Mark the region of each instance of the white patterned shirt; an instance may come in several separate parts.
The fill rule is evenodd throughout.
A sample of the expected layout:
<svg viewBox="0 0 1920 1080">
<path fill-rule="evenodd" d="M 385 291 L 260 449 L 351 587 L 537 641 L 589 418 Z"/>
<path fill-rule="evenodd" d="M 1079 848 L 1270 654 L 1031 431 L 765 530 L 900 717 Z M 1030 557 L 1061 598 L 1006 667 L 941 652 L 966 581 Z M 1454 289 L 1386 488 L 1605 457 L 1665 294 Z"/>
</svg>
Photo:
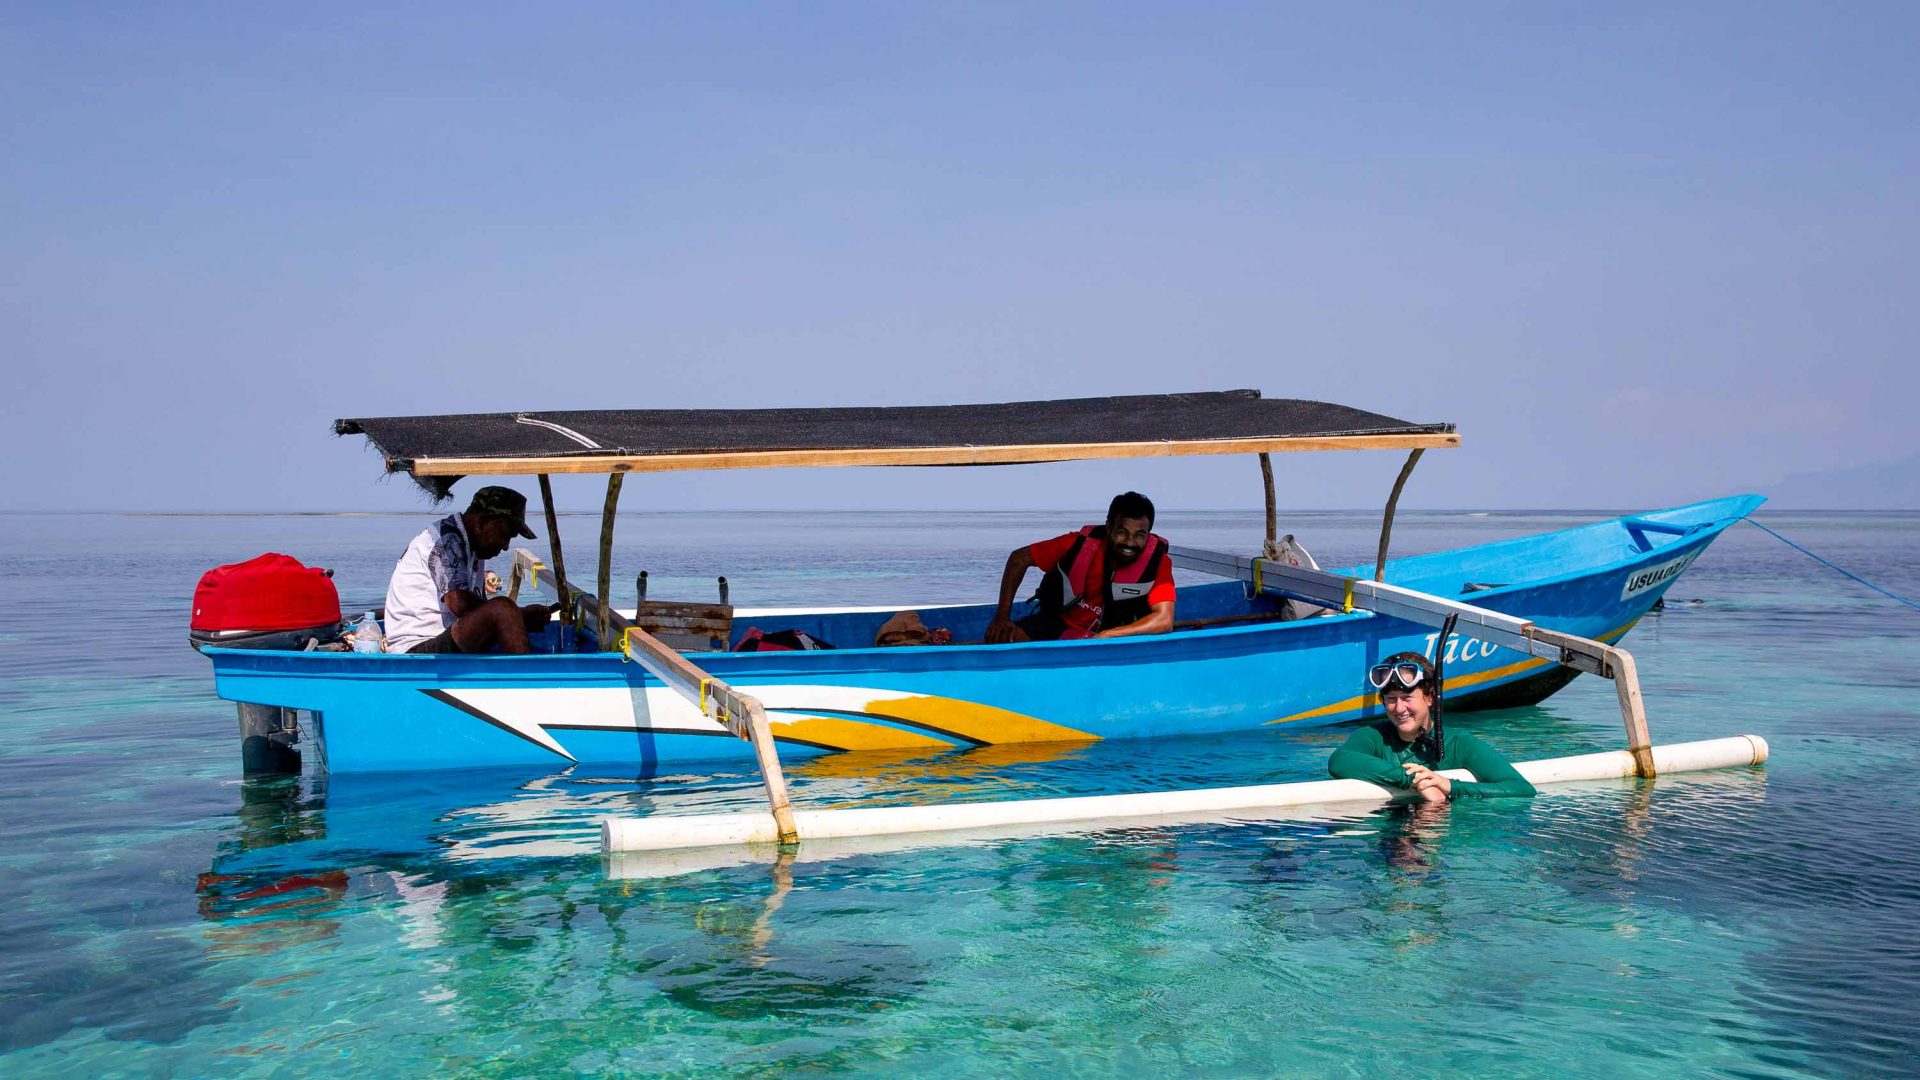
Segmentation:
<svg viewBox="0 0 1920 1080">
<path fill-rule="evenodd" d="M 443 599 L 450 590 L 462 589 L 484 597 L 485 560 L 475 558 L 460 514 L 455 512 L 415 536 L 395 566 L 387 592 L 385 627 L 388 652 L 399 653 L 440 634 L 457 620 Z"/>
</svg>

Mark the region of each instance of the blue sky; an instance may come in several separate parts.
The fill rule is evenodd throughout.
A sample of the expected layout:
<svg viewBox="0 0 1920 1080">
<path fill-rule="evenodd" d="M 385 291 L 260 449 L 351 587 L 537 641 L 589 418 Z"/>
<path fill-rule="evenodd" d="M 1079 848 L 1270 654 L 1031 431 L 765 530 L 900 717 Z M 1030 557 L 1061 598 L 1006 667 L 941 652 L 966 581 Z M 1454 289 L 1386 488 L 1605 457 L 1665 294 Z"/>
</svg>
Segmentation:
<svg viewBox="0 0 1920 1080">
<path fill-rule="evenodd" d="M 379 483 L 373 455 L 329 433 L 334 417 L 512 409 L 937 403 L 1247 387 L 1461 425 L 1463 448 L 1427 455 L 1405 500 L 1412 507 L 1651 507 L 1822 475 L 1893 469 L 1915 455 L 1913 347 L 1920 262 L 1920 74 L 1911 59 L 1920 10 L 1909 5 L 1370 5 L 1361 13 L 1320 5 L 702 5 L 110 6 L 0 4 L 0 342 L 10 377 L 0 455 L 5 509 L 407 509 L 421 505 L 407 483 Z M 1254 463 L 1221 459 L 982 470 L 826 470 L 636 478 L 625 506 L 1096 507 L 1118 486 L 1148 490 L 1163 506 L 1258 507 Z M 1283 502 L 1309 508 L 1377 506 L 1400 463 L 1397 454 L 1278 458 Z M 562 485 L 570 506 L 597 506 L 597 481 Z"/>
</svg>

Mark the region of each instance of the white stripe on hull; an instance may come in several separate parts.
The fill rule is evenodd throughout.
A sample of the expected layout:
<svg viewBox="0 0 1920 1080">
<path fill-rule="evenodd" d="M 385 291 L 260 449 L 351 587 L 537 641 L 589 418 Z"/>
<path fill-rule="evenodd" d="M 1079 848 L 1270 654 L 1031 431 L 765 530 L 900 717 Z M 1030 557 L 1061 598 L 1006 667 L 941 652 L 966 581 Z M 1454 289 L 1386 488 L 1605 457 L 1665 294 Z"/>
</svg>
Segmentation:
<svg viewBox="0 0 1920 1080">
<path fill-rule="evenodd" d="M 729 734 L 724 727 L 670 688 L 656 687 L 638 689 L 623 687 L 560 688 L 492 688 L 443 691 L 444 696 L 488 717 L 501 726 L 568 759 L 574 758 L 545 728 L 619 731 Z M 920 695 L 867 687 L 794 684 L 743 687 L 745 691 L 761 699 L 771 715 L 805 716 L 818 712 L 869 713 L 877 702 L 912 700 Z"/>
</svg>

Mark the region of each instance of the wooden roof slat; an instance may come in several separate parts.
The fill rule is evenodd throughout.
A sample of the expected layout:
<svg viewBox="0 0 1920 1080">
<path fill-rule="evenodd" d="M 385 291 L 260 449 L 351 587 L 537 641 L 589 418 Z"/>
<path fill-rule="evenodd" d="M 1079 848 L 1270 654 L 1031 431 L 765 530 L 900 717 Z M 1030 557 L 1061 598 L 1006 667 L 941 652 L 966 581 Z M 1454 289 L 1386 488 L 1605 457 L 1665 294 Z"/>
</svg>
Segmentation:
<svg viewBox="0 0 1920 1080">
<path fill-rule="evenodd" d="M 1214 440 L 869 449 L 748 451 L 636 455 L 613 454 L 480 458 L 421 458 L 395 461 L 398 469 L 419 476 L 566 474 L 795 467 L 984 465 L 1273 452 L 1446 448 L 1460 445 L 1458 433 L 1331 436 Z"/>
</svg>

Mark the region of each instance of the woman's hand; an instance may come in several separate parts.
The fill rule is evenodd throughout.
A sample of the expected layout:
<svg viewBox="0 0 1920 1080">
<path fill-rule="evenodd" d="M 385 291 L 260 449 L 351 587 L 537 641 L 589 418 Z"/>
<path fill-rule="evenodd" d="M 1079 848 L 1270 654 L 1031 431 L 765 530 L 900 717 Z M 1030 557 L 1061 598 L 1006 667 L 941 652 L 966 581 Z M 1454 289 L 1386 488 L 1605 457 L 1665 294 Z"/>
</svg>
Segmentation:
<svg viewBox="0 0 1920 1080">
<path fill-rule="evenodd" d="M 1449 800 L 1452 780 L 1418 763 L 1404 763 L 1402 767 L 1407 774 L 1411 787 L 1427 803 L 1443 803 Z"/>
</svg>

